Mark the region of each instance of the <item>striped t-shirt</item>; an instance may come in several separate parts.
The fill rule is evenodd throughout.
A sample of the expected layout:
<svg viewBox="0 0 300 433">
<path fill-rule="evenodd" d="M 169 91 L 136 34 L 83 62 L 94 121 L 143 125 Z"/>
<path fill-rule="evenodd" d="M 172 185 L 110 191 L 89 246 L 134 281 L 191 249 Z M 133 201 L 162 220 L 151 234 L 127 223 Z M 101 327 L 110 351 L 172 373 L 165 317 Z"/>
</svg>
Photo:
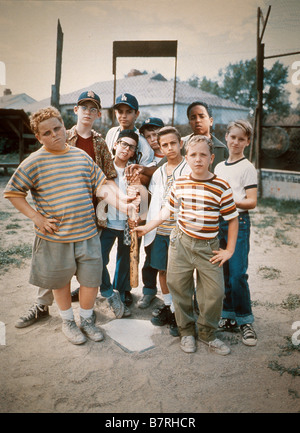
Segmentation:
<svg viewBox="0 0 300 433">
<path fill-rule="evenodd" d="M 185 233 L 190 236 L 199 239 L 210 239 L 214 238 L 218 235 L 219 225 L 219 217 L 222 216 L 225 220 L 229 220 L 238 216 L 231 189 L 228 183 L 215 175 L 210 180 L 196 180 L 190 175 L 186 175 L 177 179 L 174 183 L 171 190 L 168 203 L 165 204 L 172 212 L 177 213 L 177 220 L 179 228 Z"/>
<path fill-rule="evenodd" d="M 4 191 L 4 197 L 26 197 L 28 191 L 30 190 L 37 211 L 47 218 L 55 218 L 59 220 L 59 231 L 53 234 L 49 233 L 45 235 L 35 226 L 36 235 L 44 239 L 55 242 L 75 242 L 91 238 L 97 234 L 96 220 L 93 204 L 93 196 L 95 192 L 105 181 L 105 175 L 88 154 L 82 150 L 67 144 L 65 150 L 61 152 L 49 152 L 43 147 L 33 153 L 21 163 L 8 183 Z"/>
</svg>

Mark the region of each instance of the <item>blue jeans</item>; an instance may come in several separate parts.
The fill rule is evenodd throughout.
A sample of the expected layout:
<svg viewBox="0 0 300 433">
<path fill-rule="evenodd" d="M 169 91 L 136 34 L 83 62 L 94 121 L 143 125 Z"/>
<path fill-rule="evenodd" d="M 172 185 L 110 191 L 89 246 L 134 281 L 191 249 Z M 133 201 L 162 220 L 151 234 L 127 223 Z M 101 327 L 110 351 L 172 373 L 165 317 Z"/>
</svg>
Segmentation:
<svg viewBox="0 0 300 433">
<path fill-rule="evenodd" d="M 248 212 L 240 213 L 238 218 L 239 224 L 239 228 L 237 241 L 235 251 L 233 255 L 223 266 L 225 289 L 225 298 L 223 303 L 222 318 L 232 319 L 236 320 L 238 326 L 248 323 L 254 323 L 254 318 L 252 312 L 250 294 L 247 271 L 248 267 L 248 257 L 250 249 L 250 218 Z M 225 220 L 221 219 L 219 232 L 220 248 L 226 248 L 228 236 L 228 224 Z"/>
<path fill-rule="evenodd" d="M 151 295 L 155 296 L 157 293 L 157 285 L 156 285 L 158 270 L 153 268 L 150 266 L 151 256 L 151 245 L 148 245 L 145 249 L 146 256 L 144 264 L 142 270 L 143 290 L 143 294 L 146 295 Z"/>
<path fill-rule="evenodd" d="M 100 288 L 101 295 L 107 298 L 113 294 L 113 290 L 118 290 L 122 301 L 125 302 L 125 291 L 131 291 L 130 280 L 130 246 L 124 245 L 123 241 L 124 235 L 124 231 L 107 228 L 102 230 L 101 237 L 100 236 L 103 265 L 102 282 Z M 116 265 L 113 283 L 111 283 L 110 276 L 107 267 L 111 250 L 116 239 L 118 239 Z"/>
</svg>

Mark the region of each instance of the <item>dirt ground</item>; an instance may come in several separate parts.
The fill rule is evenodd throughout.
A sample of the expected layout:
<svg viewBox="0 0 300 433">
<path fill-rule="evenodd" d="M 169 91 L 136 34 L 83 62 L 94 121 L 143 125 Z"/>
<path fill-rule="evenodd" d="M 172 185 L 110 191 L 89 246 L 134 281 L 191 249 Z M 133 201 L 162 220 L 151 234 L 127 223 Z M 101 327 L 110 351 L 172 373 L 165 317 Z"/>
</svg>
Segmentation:
<svg viewBox="0 0 300 433">
<path fill-rule="evenodd" d="M 183 353 L 179 347 L 179 339 L 171 336 L 167 327 L 163 327 L 153 336 L 154 348 L 141 352 L 126 352 L 108 336 L 100 343 L 88 342 L 81 346 L 75 346 L 67 342 L 61 331 L 61 321 L 55 304 L 51 307 L 49 319 L 23 329 L 16 329 L 14 325 L 17 318 L 31 306 L 35 298 L 36 288 L 28 284 L 30 258 L 23 259 L 21 263 L 1 267 L 0 284 L 1 289 L 0 318 L 5 330 L 5 344 L 0 344 L 0 413 L 7 413 L 120 413 L 124 414 L 153 413 L 295 413 L 300 411 L 300 377 L 299 346 L 290 342 L 300 337 L 292 327 L 297 321 L 300 329 L 299 287 L 300 283 L 299 248 L 300 238 L 299 216 L 290 214 L 286 216 L 267 207 L 259 207 L 252 213 L 252 229 L 249 277 L 258 342 L 257 347 L 245 347 L 239 334 L 223 333 L 219 336 L 231 347 L 231 355 L 224 357 L 211 353 L 198 341 L 197 352 L 193 354 Z M 9 178 L 0 177 L 0 196 L 1 258 L 6 257 L 3 251 L 18 245 L 31 244 L 33 240 L 32 224 L 3 199 L 2 191 Z M 141 280 L 139 287 L 133 290 L 134 302 L 131 308 L 133 319 L 150 320 L 153 307 L 161 302 L 161 293 L 149 309 L 140 311 L 135 304 L 141 295 Z M 103 298 L 98 298 L 96 304 L 97 321 L 100 326 L 115 319 Z M 75 315 L 78 319 L 78 305 L 74 304 Z"/>
</svg>

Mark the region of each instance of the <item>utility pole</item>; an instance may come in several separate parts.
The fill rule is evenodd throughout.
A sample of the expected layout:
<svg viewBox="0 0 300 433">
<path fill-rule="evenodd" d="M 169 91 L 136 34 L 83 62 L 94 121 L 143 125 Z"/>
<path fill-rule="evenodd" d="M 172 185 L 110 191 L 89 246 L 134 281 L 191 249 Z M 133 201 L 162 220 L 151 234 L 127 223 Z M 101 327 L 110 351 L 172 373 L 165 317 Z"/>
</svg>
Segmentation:
<svg viewBox="0 0 300 433">
<path fill-rule="evenodd" d="M 265 21 L 262 12 L 260 8 L 258 8 L 257 13 L 257 48 L 256 65 L 257 87 L 257 104 L 255 116 L 256 123 L 255 128 L 256 141 L 255 152 L 255 166 L 258 171 L 258 196 L 261 197 L 262 195 L 261 168 L 261 155 L 262 131 L 263 109 L 263 98 L 264 76 L 264 51 L 265 45 L 262 43 L 263 37 L 267 23 L 271 9 L 271 6 L 269 6 Z M 260 25 L 262 21 L 262 32 L 260 29 Z"/>
<path fill-rule="evenodd" d="M 51 105 L 57 108 L 58 109 L 60 109 L 60 88 L 61 76 L 62 60 L 63 38 L 63 34 L 62 30 L 59 19 L 58 21 L 57 30 L 57 40 L 56 61 L 55 83 L 55 84 L 51 86 Z"/>
</svg>

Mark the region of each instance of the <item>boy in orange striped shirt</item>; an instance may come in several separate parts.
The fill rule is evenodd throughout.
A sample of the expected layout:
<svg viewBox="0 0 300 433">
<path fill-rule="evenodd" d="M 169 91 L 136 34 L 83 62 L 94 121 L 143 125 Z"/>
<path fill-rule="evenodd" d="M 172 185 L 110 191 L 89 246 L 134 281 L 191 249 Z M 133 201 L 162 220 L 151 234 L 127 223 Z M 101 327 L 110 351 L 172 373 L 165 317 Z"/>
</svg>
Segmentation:
<svg viewBox="0 0 300 433">
<path fill-rule="evenodd" d="M 167 277 L 167 283 L 174 303 L 176 320 L 181 338 L 180 346 L 183 351 L 189 353 L 196 351 L 196 338 L 195 320 L 193 312 L 193 286 L 191 282 L 195 268 L 197 272 L 197 299 L 200 311 L 197 321 L 198 336 L 201 341 L 209 346 L 211 350 L 220 355 L 227 355 L 231 350 L 220 340 L 215 335 L 221 313 L 224 294 L 224 284 L 222 266 L 232 255 L 234 251 L 238 230 L 237 212 L 229 184 L 208 171 L 214 158 L 211 140 L 204 136 L 193 136 L 186 145 L 186 159 L 191 169 L 191 174 L 180 177 L 173 185 L 167 202 L 157 217 L 145 225 L 135 228 L 140 236 L 144 235 L 159 225 L 173 213 L 177 214 L 177 224 L 170 236 L 170 244 L 168 256 Z M 220 215 L 228 222 L 228 241 L 226 249 L 219 249 L 218 232 L 218 223 Z"/>
</svg>

